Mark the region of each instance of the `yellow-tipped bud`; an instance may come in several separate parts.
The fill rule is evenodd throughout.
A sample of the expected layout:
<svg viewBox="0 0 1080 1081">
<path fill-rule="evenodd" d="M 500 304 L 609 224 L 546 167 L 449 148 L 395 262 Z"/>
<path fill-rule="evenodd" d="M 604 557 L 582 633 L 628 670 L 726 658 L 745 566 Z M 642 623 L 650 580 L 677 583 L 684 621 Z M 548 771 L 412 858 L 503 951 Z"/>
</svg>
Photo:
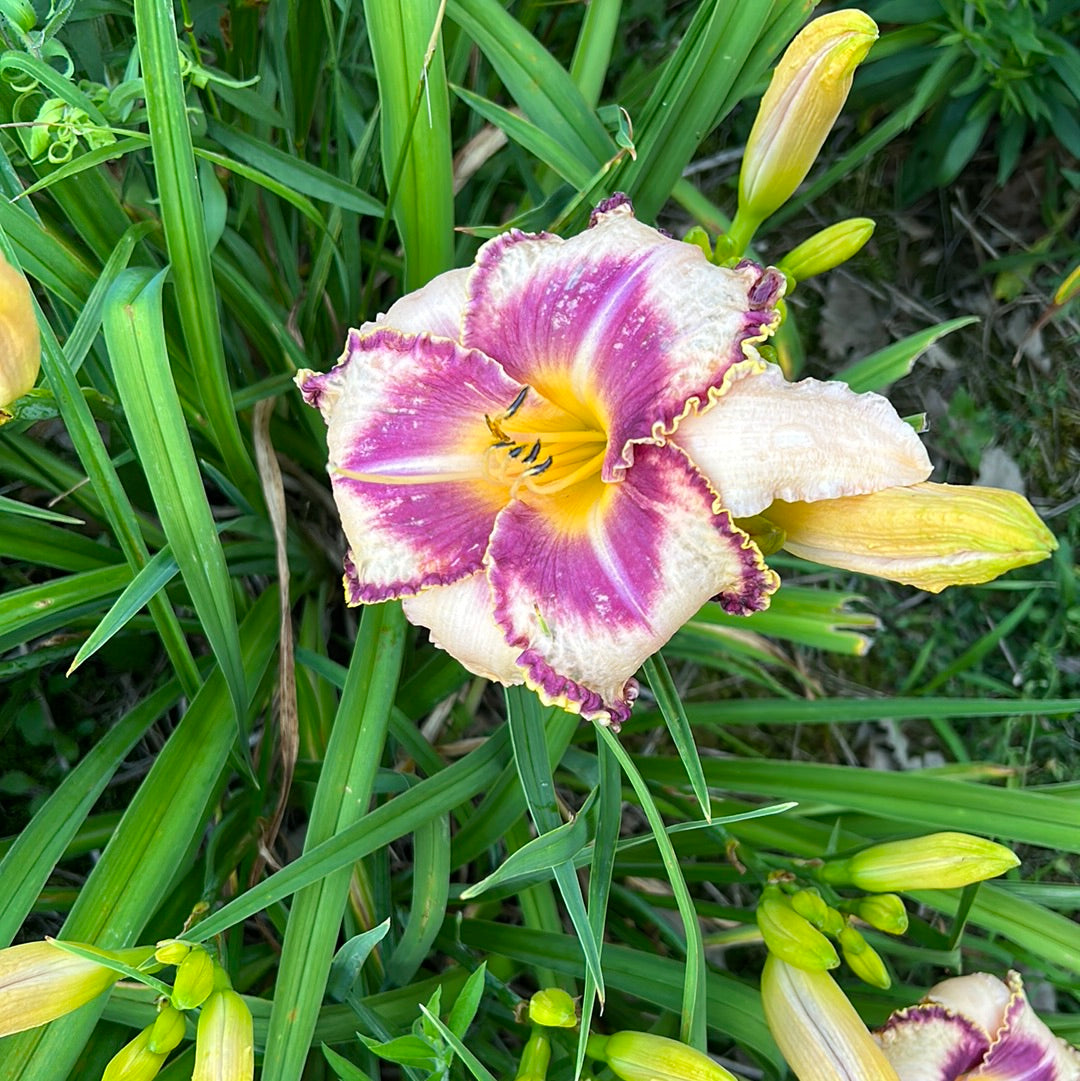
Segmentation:
<svg viewBox="0 0 1080 1081">
<path fill-rule="evenodd" d="M 802 889 L 789 896 L 790 905 L 797 913 L 819 929 L 824 929 L 828 917 L 829 907 L 816 889 Z"/>
<path fill-rule="evenodd" d="M 0 422 L 11 417 L 4 408 L 33 388 L 40 369 L 40 337 L 29 285 L 23 275 L 13 269 L 0 252 Z"/>
<path fill-rule="evenodd" d="M 102 1081 L 150 1081 L 157 1076 L 167 1056 L 167 1052 L 155 1052 L 150 1047 L 153 1025 L 143 1030 L 114 1056 L 107 1065 L 102 1077 Z"/>
<path fill-rule="evenodd" d="M 828 862 L 822 868 L 822 878 L 833 884 L 848 885 L 871 892 L 889 892 L 897 890 L 940 889 L 956 888 L 995 877 L 1018 865 L 1020 860 L 1010 849 L 985 839 L 963 833 L 943 832 L 916 838 L 874 845 L 846 859 Z"/>
<path fill-rule="evenodd" d="M 183 1013 L 170 1005 L 166 1005 L 159 1013 L 150 1029 L 149 1049 L 154 1052 L 166 1055 L 179 1045 L 185 1034 L 185 1019 Z"/>
<path fill-rule="evenodd" d="M 251 1013 L 240 995 L 230 989 L 221 989 L 213 992 L 202 1007 L 197 1027 L 195 1063 L 192 1081 L 252 1081 L 254 1075 L 253 1024 Z"/>
<path fill-rule="evenodd" d="M 177 939 L 168 939 L 157 942 L 154 954 L 155 960 L 164 965 L 179 965 L 190 952 L 193 944 Z"/>
<path fill-rule="evenodd" d="M 1056 290 L 1053 299 L 1054 305 L 1060 307 L 1065 305 L 1080 294 L 1080 263 L 1078 263 L 1066 276 Z"/>
<path fill-rule="evenodd" d="M 768 950 L 790 964 L 810 969 L 829 969 L 839 965 L 839 958 L 831 942 L 805 918 L 797 913 L 785 895 L 775 887 L 766 887 L 756 911 L 756 920 Z"/>
<path fill-rule="evenodd" d="M 739 1081 L 735 1076 L 712 1060 L 708 1055 L 678 1041 L 649 1033 L 622 1031 L 607 1037 L 594 1035 L 589 1037 L 587 1052 L 590 1056 L 604 1061 L 621 1081 Z"/>
<path fill-rule="evenodd" d="M 886 990 L 891 984 L 891 978 L 879 954 L 870 945 L 859 931 L 853 927 L 847 926 L 840 932 L 838 939 L 844 959 L 857 977 L 870 985 Z"/>
<path fill-rule="evenodd" d="M 66 951 L 51 942 L 28 942 L 0 950 L 0 1037 L 42 1025 L 79 1008 L 110 988 L 121 977 L 117 971 Z M 114 959 L 130 965 L 139 965 L 153 953 L 148 947 L 113 952 L 99 951 L 103 959 Z"/>
<path fill-rule="evenodd" d="M 197 947 L 191 950 L 178 966 L 172 996 L 172 1003 L 179 1011 L 201 1006 L 214 989 L 214 963 L 207 950 Z"/>
<path fill-rule="evenodd" d="M 888 488 L 866 495 L 828 499 L 810 503 L 773 503 L 763 514 L 786 533 L 785 548 L 794 554 L 824 564 L 893 580 L 935 593 L 951 585 L 972 585 L 989 581 L 1010 570 L 1046 559 L 1058 543 L 1024 497 L 1011 491 L 982 487 L 921 483 L 906 487 Z"/>
<path fill-rule="evenodd" d="M 784 1057 L 800 1081 L 899 1081 L 898 1075 L 886 1059 L 852 1005 L 827 972 L 805 970 L 785 963 L 774 956 L 768 956 L 762 976 L 762 1000 L 767 1024 Z"/>
<path fill-rule="evenodd" d="M 748 141 L 740 175 L 738 213 L 760 222 L 774 212 L 792 195 L 813 164 L 848 95 L 856 66 L 863 60 L 879 34 L 872 18 L 859 10 L 847 9 L 826 14 L 810 22 L 789 45 L 775 70 L 761 104 Z"/>
<path fill-rule="evenodd" d="M 908 927 L 908 916 L 902 899 L 894 893 L 884 893 L 860 899 L 855 906 L 855 912 L 864 922 L 877 930 L 894 935 L 904 934 Z"/>
<path fill-rule="evenodd" d="M 529 1000 L 529 1020 L 534 1024 L 547 1027 L 572 1028 L 577 1024 L 577 1018 L 574 1000 L 567 992 L 557 988 L 545 988 L 535 993 Z"/>
<path fill-rule="evenodd" d="M 816 233 L 783 257 L 778 266 L 790 279 L 799 282 L 830 270 L 851 258 L 867 243 L 875 229 L 875 222 L 868 218 L 851 218 L 832 225 Z"/>
</svg>

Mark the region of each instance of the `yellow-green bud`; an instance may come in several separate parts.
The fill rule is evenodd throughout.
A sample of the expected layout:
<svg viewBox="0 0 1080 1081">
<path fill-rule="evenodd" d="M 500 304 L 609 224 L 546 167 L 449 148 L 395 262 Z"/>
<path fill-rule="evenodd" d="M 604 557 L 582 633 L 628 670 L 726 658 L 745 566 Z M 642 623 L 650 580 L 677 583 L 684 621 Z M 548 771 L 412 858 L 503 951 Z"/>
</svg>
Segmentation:
<svg viewBox="0 0 1080 1081">
<path fill-rule="evenodd" d="M 166 965 L 179 965 L 192 949 L 192 944 L 178 939 L 167 939 L 157 942 L 154 954 L 156 960 L 160 963 Z"/>
<path fill-rule="evenodd" d="M 589 1037 L 587 1052 L 590 1056 L 604 1061 L 621 1081 L 739 1081 L 731 1073 L 712 1060 L 708 1055 L 676 1040 L 647 1033 L 624 1031 L 606 1037 L 594 1035 Z"/>
<path fill-rule="evenodd" d="M 838 937 L 844 959 L 857 977 L 870 985 L 885 989 L 891 985 L 891 978 L 881 958 L 856 928 L 848 926 L 841 931 Z"/>
<path fill-rule="evenodd" d="M 122 1048 L 108 1063 L 102 1077 L 102 1081 L 150 1081 L 157 1076 L 167 1056 L 167 1052 L 161 1053 L 152 1051 L 149 1047 L 153 1025 L 141 1031 L 136 1037 Z"/>
<path fill-rule="evenodd" d="M 899 1081 L 897 1073 L 888 1062 L 861 1018 L 834 980 L 826 972 L 802 970 L 770 955 L 765 962 L 761 984 L 763 1010 L 769 1028 L 794 1075 L 803 1081 Z"/>
<path fill-rule="evenodd" d="M 713 248 L 708 234 L 705 229 L 700 226 L 693 226 L 683 237 L 684 242 L 691 244 L 699 248 L 703 252 L 707 259 L 712 260 L 713 256 Z"/>
<path fill-rule="evenodd" d="M 24 276 L 13 268 L 0 252 L 0 423 L 11 416 L 4 408 L 33 388 L 40 370 L 40 338 L 30 288 Z"/>
<path fill-rule="evenodd" d="M 832 269 L 853 257 L 866 243 L 874 232 L 875 222 L 868 218 L 853 218 L 839 222 L 818 232 L 799 245 L 781 259 L 777 267 L 797 283 Z"/>
<path fill-rule="evenodd" d="M 829 907 L 816 889 L 802 889 L 788 897 L 791 906 L 798 914 L 806 919 L 818 929 L 823 929 L 828 917 Z"/>
<path fill-rule="evenodd" d="M 737 254 L 743 251 L 755 227 L 787 201 L 806 176 L 847 97 L 855 70 L 879 35 L 875 22 L 862 11 L 849 9 L 831 12 L 810 22 L 791 43 L 775 69 L 769 87 L 763 97 L 746 148 L 739 179 L 739 200 L 736 218 L 728 235 L 733 238 Z"/>
<path fill-rule="evenodd" d="M 116 970 L 68 952 L 49 941 L 23 943 L 0 950 L 0 1037 L 40 1026 L 77 1009 L 110 988 L 121 976 Z M 148 959 L 152 952 L 148 947 L 105 952 L 80 943 L 83 948 L 100 954 L 103 960 L 111 959 L 135 966 Z"/>
<path fill-rule="evenodd" d="M 860 899 L 855 906 L 855 911 L 859 918 L 877 930 L 890 934 L 897 935 L 905 933 L 908 927 L 908 916 L 903 901 L 898 895 L 891 893 L 885 893 Z"/>
<path fill-rule="evenodd" d="M 846 925 L 846 921 L 844 917 L 840 912 L 833 908 L 829 907 L 821 930 L 832 938 L 836 938 Z"/>
<path fill-rule="evenodd" d="M 252 1081 L 254 1075 L 253 1024 L 251 1013 L 241 997 L 234 990 L 214 990 L 202 1007 L 197 1028 L 195 1062 L 192 1081 Z"/>
<path fill-rule="evenodd" d="M 1078 263 L 1065 277 L 1054 293 L 1053 302 L 1055 306 L 1062 307 L 1068 303 L 1080 293 L 1080 263 Z"/>
<path fill-rule="evenodd" d="M 785 547 L 790 553 L 821 563 L 909 584 L 932 593 L 951 585 L 984 583 L 1014 568 L 1043 560 L 1057 547 L 1057 541 L 1024 497 L 1012 491 L 976 486 L 955 486 L 927 482 L 888 488 L 869 494 L 809 502 L 773 502 L 764 515 L 786 533 Z"/>
<path fill-rule="evenodd" d="M 179 1010 L 191 1009 L 202 1005 L 214 989 L 215 966 L 213 960 L 205 949 L 197 947 L 191 950 L 178 966 L 172 996 L 172 1004 Z"/>
<path fill-rule="evenodd" d="M 544 1081 L 550 1060 L 550 1038 L 543 1028 L 535 1028 L 532 1033 L 522 1053 L 515 1081 Z"/>
<path fill-rule="evenodd" d="M 756 920 L 768 950 L 788 963 L 802 968 L 823 970 L 836 967 L 840 963 L 835 948 L 823 934 L 814 928 L 808 920 L 798 914 L 780 890 L 774 887 L 766 887 L 756 911 Z"/>
<path fill-rule="evenodd" d="M 529 1000 L 529 1019 L 532 1023 L 548 1027 L 573 1028 L 578 1022 L 573 998 L 566 992 L 557 988 L 545 988 L 535 993 Z"/>
<path fill-rule="evenodd" d="M 1008 848 L 985 839 L 962 833 L 944 832 L 911 839 L 874 845 L 847 859 L 827 862 L 822 869 L 822 876 L 828 883 L 846 885 L 872 892 L 889 892 L 897 890 L 944 889 L 960 887 L 994 877 L 1019 864 L 1019 858 Z"/>
<path fill-rule="evenodd" d="M 166 1005 L 159 1013 L 150 1029 L 149 1049 L 154 1052 L 162 1054 L 168 1054 L 181 1042 L 185 1034 L 185 1021 L 184 1014 L 170 1005 Z"/>
</svg>

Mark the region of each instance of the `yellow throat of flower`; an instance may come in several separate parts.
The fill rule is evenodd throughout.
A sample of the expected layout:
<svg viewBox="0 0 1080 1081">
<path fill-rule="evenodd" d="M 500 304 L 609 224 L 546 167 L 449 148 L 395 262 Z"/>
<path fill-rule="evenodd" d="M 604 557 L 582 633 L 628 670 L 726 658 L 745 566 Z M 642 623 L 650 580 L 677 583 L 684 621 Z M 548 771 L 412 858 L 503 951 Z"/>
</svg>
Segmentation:
<svg viewBox="0 0 1080 1081">
<path fill-rule="evenodd" d="M 521 485 L 538 495 L 551 496 L 598 479 L 607 449 L 607 434 L 593 412 L 584 405 L 573 414 L 543 399 L 524 405 L 530 388 L 525 387 L 505 411 L 494 417 L 484 416 L 493 441 L 487 451 L 485 463 L 490 478 L 517 490 Z"/>
</svg>

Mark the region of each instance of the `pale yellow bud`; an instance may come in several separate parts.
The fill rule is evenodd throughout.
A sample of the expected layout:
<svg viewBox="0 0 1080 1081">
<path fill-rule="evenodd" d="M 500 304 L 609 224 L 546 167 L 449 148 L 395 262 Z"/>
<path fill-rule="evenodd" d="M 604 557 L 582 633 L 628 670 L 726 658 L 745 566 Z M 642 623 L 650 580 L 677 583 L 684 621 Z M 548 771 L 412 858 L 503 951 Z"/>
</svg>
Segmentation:
<svg viewBox="0 0 1080 1081">
<path fill-rule="evenodd" d="M 230 989 L 220 989 L 213 992 L 202 1007 L 197 1028 L 195 1063 L 192 1081 L 252 1081 L 254 1074 L 253 1025 L 251 1013 L 240 995 Z"/>
<path fill-rule="evenodd" d="M 77 1009 L 110 988 L 121 976 L 115 970 L 67 952 L 50 942 L 30 942 L 0 950 L 0 1037 L 42 1025 Z M 99 950 L 103 958 L 111 958 L 132 965 L 138 965 L 152 954 L 148 947 L 107 953 Z"/>
<path fill-rule="evenodd" d="M 735 1076 L 715 1062 L 706 1054 L 678 1041 L 649 1033 L 622 1031 L 607 1037 L 590 1035 L 587 1050 L 589 1055 L 604 1061 L 621 1081 L 739 1081 Z"/>
<path fill-rule="evenodd" d="M 771 955 L 766 960 L 761 985 L 763 1006 L 767 1024 L 782 1053 L 799 1081 L 900 1081 L 897 1074 L 874 1041 L 855 1009 L 828 973 L 797 968 Z"/>
<path fill-rule="evenodd" d="M 167 939 L 160 941 L 156 944 L 154 956 L 157 961 L 165 965 L 179 965 L 192 949 L 192 944 L 178 939 Z"/>
<path fill-rule="evenodd" d="M 898 895 L 891 893 L 885 893 L 863 898 L 855 904 L 855 911 L 861 920 L 877 930 L 890 934 L 897 935 L 905 933 L 908 927 L 908 916 L 903 901 Z"/>
<path fill-rule="evenodd" d="M 871 892 L 890 892 L 895 890 L 946 889 L 959 887 L 998 876 L 1021 862 L 1009 848 L 982 838 L 957 832 L 943 832 L 916 838 L 874 845 L 846 859 L 828 862 L 821 868 L 822 878 L 833 884 L 848 885 Z"/>
<path fill-rule="evenodd" d="M 789 896 L 790 905 L 797 913 L 819 929 L 823 929 L 828 918 L 829 907 L 816 889 L 802 889 Z"/>
<path fill-rule="evenodd" d="M 171 1005 L 166 1005 L 159 1013 L 150 1029 L 149 1050 L 166 1055 L 179 1045 L 185 1034 L 185 1021 L 184 1014 Z"/>
<path fill-rule="evenodd" d="M 891 978 L 880 956 L 870 945 L 859 931 L 853 927 L 847 926 L 840 932 L 838 939 L 844 959 L 857 977 L 870 985 L 886 990 L 891 984 Z"/>
<path fill-rule="evenodd" d="M 118 1052 L 109 1062 L 102 1077 L 102 1081 L 152 1081 L 157 1075 L 168 1054 L 150 1050 L 150 1042 L 153 1025 L 141 1032 Z"/>
<path fill-rule="evenodd" d="M 534 1024 L 548 1027 L 573 1028 L 577 1023 L 576 1009 L 573 998 L 566 992 L 557 988 L 545 988 L 535 993 L 529 1000 L 529 1020 Z"/>
<path fill-rule="evenodd" d="M 214 990 L 214 963 L 208 952 L 197 946 L 186 955 L 178 966 L 172 996 L 172 1003 L 179 1010 L 191 1009 L 200 1006 Z"/>
<path fill-rule="evenodd" d="M 7 418 L 4 408 L 33 388 L 40 369 L 40 339 L 30 288 L 24 276 L 13 268 L 0 253 L 0 421 Z"/>
<path fill-rule="evenodd" d="M 806 503 L 774 502 L 763 514 L 786 533 L 785 549 L 801 557 L 832 566 L 893 580 L 935 593 L 951 585 L 972 585 L 989 581 L 1014 568 L 1041 561 L 1057 548 L 1056 540 L 1024 497 L 1011 491 L 982 487 L 921 483 L 906 487 L 887 488 L 870 494 Z"/>
<path fill-rule="evenodd" d="M 756 919 L 766 946 L 771 953 L 796 966 L 817 969 L 829 969 L 839 965 L 839 958 L 831 942 L 805 918 L 797 913 L 783 893 L 774 887 L 767 887 L 756 910 Z"/>
<path fill-rule="evenodd" d="M 851 258 L 867 243 L 875 229 L 875 222 L 868 218 L 852 218 L 834 224 L 816 233 L 783 257 L 777 267 L 791 279 L 799 282 L 830 270 Z"/>
<path fill-rule="evenodd" d="M 739 180 L 739 211 L 761 222 L 783 204 L 794 192 L 813 164 L 849 93 L 855 68 L 863 60 L 879 34 L 872 18 L 859 10 L 847 9 L 826 14 L 810 22 L 789 45 L 775 70 L 761 104 L 748 141 Z"/>
</svg>

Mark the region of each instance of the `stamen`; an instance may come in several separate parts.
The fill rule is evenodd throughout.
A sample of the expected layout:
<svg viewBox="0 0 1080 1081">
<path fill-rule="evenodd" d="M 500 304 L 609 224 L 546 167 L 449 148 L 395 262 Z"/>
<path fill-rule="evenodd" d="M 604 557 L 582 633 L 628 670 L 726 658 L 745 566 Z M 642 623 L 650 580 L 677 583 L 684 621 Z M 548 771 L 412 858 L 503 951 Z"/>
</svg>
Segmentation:
<svg viewBox="0 0 1080 1081">
<path fill-rule="evenodd" d="M 530 388 L 526 384 L 521 390 L 503 415 L 504 419 L 512 416 L 522 405 L 527 395 Z"/>
<path fill-rule="evenodd" d="M 547 482 L 535 483 L 527 476 L 526 483 L 531 489 L 539 494 L 549 495 L 564 490 L 594 474 L 598 473 L 604 457 L 604 451 L 588 459 L 585 463 L 569 473 Z"/>
<path fill-rule="evenodd" d="M 526 472 L 525 476 L 536 476 L 542 473 L 550 467 L 553 462 L 553 458 L 549 455 L 544 461 L 534 466 Z"/>
<path fill-rule="evenodd" d="M 522 459 L 522 464 L 530 464 L 535 461 L 538 456 L 541 449 L 541 443 L 538 438 L 533 445 L 527 456 Z"/>
<path fill-rule="evenodd" d="M 508 452 L 508 456 L 512 458 L 517 458 L 525 449 L 525 444 L 517 444 Z"/>
</svg>

